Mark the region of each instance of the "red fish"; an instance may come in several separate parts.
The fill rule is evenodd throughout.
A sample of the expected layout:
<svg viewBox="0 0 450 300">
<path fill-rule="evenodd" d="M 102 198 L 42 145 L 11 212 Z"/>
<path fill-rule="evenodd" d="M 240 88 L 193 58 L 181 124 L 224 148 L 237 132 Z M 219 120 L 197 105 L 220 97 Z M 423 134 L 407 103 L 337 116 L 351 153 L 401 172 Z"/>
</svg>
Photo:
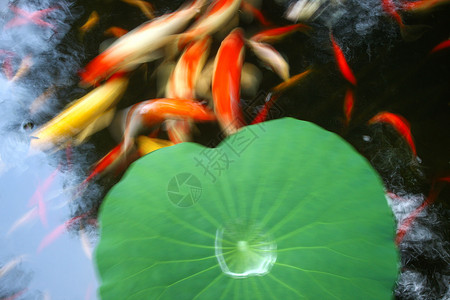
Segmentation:
<svg viewBox="0 0 450 300">
<path fill-rule="evenodd" d="M 406 41 L 413 41 L 421 37 L 423 33 L 431 27 L 424 25 L 405 25 L 400 15 L 397 11 L 396 7 L 392 0 L 381 0 L 382 7 L 384 11 L 394 19 L 399 26 L 402 38 Z"/>
<path fill-rule="evenodd" d="M 291 88 L 297 84 L 300 80 L 304 78 L 311 73 L 312 69 L 308 69 L 301 73 L 295 75 L 271 89 L 271 91 L 267 96 L 265 104 L 261 110 L 253 120 L 250 124 L 256 124 L 262 122 L 264 122 L 267 118 L 269 111 L 272 106 L 283 92 Z"/>
<path fill-rule="evenodd" d="M 425 208 L 433 203 L 436 199 L 443 187 L 443 184 L 437 185 L 436 184 L 440 179 L 434 181 L 432 185 L 429 193 L 427 197 L 423 203 L 418 207 L 406 218 L 403 221 L 398 227 L 395 241 L 397 245 L 399 245 L 417 217 Z"/>
<path fill-rule="evenodd" d="M 402 3 L 402 10 L 414 13 L 418 13 L 427 12 L 441 5 L 448 4 L 450 3 L 450 0 L 417 0 L 419 1 L 410 2 L 410 1 Z"/>
<path fill-rule="evenodd" d="M 299 30 L 308 30 L 312 28 L 308 26 L 301 24 L 292 24 L 294 25 L 289 25 L 287 26 L 270 29 L 262 31 L 251 37 L 251 40 L 258 42 L 274 43 L 280 40 L 286 36 L 295 32 Z"/>
<path fill-rule="evenodd" d="M 104 34 L 108 36 L 113 36 L 117 38 L 121 37 L 129 32 L 127 30 L 119 27 L 113 26 L 111 27 L 110 27 L 106 30 L 105 30 Z"/>
<path fill-rule="evenodd" d="M 354 101 L 354 92 L 352 88 L 347 88 L 347 89 L 344 100 L 344 104 L 343 109 L 344 107 L 344 112 L 346 119 L 346 124 L 348 125 L 351 119 L 352 111 L 353 113 Z"/>
<path fill-rule="evenodd" d="M 41 252 L 41 251 L 55 240 L 64 233 L 65 233 L 68 228 L 74 223 L 78 220 L 85 216 L 87 214 L 84 214 L 80 215 L 70 219 L 57 227 L 50 233 L 44 237 L 38 247 L 37 252 Z"/>
<path fill-rule="evenodd" d="M 430 54 L 446 49 L 448 49 L 450 46 L 450 40 L 446 40 L 442 42 L 435 46 L 430 52 Z"/>
<path fill-rule="evenodd" d="M 80 74 L 83 85 L 95 85 L 100 81 L 107 78 L 117 71 L 134 69 L 137 65 L 150 59 L 152 53 L 156 50 L 167 45 L 172 38 L 171 36 L 183 29 L 198 12 L 204 0 L 197 0 L 188 6 L 184 7 L 173 13 L 164 15 L 151 21 L 145 23 L 121 37 L 108 48 L 90 62 Z"/>
<path fill-rule="evenodd" d="M 31 23 L 44 27 L 49 27 L 47 28 L 55 29 L 54 25 L 43 20 L 43 19 L 47 14 L 56 9 L 57 8 L 49 8 L 32 12 L 29 12 L 22 9 L 11 4 L 10 8 L 16 15 L 15 17 L 6 24 L 5 23 L 4 29 L 8 29 L 12 27 L 25 25 Z"/>
<path fill-rule="evenodd" d="M 356 86 L 357 82 L 352 70 L 350 68 L 345 58 L 344 54 L 342 50 L 336 42 L 332 34 L 330 32 L 330 37 L 332 44 L 335 58 L 339 69 L 344 78 L 353 85 Z"/>
<path fill-rule="evenodd" d="M 250 12 L 263 26 L 270 26 L 272 23 L 265 18 L 261 11 L 246 1 L 242 1 L 241 6 L 242 10 Z"/>
<path fill-rule="evenodd" d="M 380 122 L 387 123 L 393 126 L 396 131 L 404 138 L 410 147 L 412 151 L 415 156 L 417 156 L 416 149 L 411 132 L 409 123 L 406 119 L 399 115 L 393 113 L 387 112 L 380 112 L 369 120 L 369 124 L 380 123 Z"/>
<path fill-rule="evenodd" d="M 219 122 L 222 128 L 227 134 L 231 134 L 235 132 L 244 125 L 244 120 L 239 106 L 240 100 L 240 82 L 245 49 L 244 44 L 243 33 L 241 29 L 237 28 L 232 31 L 222 42 L 215 59 L 212 83 L 212 93 L 214 104 L 214 108 Z"/>
</svg>

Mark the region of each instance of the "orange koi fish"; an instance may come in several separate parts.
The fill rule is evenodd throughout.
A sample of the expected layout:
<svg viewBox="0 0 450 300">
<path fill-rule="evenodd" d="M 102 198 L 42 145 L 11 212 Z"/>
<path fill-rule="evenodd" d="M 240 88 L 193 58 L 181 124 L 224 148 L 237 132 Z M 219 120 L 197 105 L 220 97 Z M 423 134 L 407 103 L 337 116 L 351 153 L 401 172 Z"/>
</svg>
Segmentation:
<svg viewBox="0 0 450 300">
<path fill-rule="evenodd" d="M 80 33 L 83 35 L 94 27 L 99 23 L 99 17 L 98 13 L 94 10 L 89 16 L 87 21 L 80 27 Z"/>
<path fill-rule="evenodd" d="M 446 40 L 442 42 L 435 46 L 429 53 L 431 54 L 442 50 L 447 49 L 450 47 L 450 40 Z"/>
<path fill-rule="evenodd" d="M 256 124 L 262 122 L 266 120 L 270 109 L 282 93 L 296 85 L 298 82 L 312 72 L 312 69 L 308 69 L 301 73 L 295 75 L 271 89 L 270 93 L 266 96 L 266 101 L 263 107 L 250 124 Z"/>
<path fill-rule="evenodd" d="M 183 120 L 204 121 L 213 121 L 216 119 L 214 114 L 207 108 L 200 103 L 190 99 L 178 99 L 160 98 L 158 99 L 148 100 L 134 105 L 127 114 L 125 131 L 123 141 L 123 148 L 126 152 L 134 143 L 134 137 L 144 128 L 149 128 L 158 126 L 167 119 Z"/>
<path fill-rule="evenodd" d="M 273 71 L 284 81 L 288 80 L 290 76 L 289 73 L 289 65 L 286 61 L 281 55 L 278 51 L 268 44 L 264 43 L 255 42 L 251 40 L 247 40 L 247 43 L 252 50 L 259 59 L 269 66 L 270 66 Z"/>
<path fill-rule="evenodd" d="M 312 28 L 308 26 L 303 24 L 293 24 L 295 25 L 290 25 L 282 27 L 275 28 L 262 31 L 251 37 L 250 40 L 257 42 L 273 43 L 278 41 L 282 39 L 288 35 L 293 33 L 297 31 L 305 30 L 309 30 Z"/>
<path fill-rule="evenodd" d="M 349 87 L 347 90 L 345 95 L 343 108 L 346 119 L 346 125 L 348 125 L 351 119 L 352 111 L 353 113 L 354 101 L 354 93 L 353 89 Z"/>
<path fill-rule="evenodd" d="M 91 61 L 80 73 L 83 85 L 95 85 L 100 81 L 107 78 L 119 70 L 131 70 L 141 63 L 147 61 L 152 52 L 166 45 L 172 37 L 170 35 L 177 33 L 185 27 L 189 22 L 199 11 L 205 0 L 196 0 L 188 6 L 180 8 L 179 10 L 152 20 L 145 23 L 121 37 L 103 52 Z"/>
<path fill-rule="evenodd" d="M 31 134 L 36 138 L 31 140 L 31 148 L 35 149 L 46 150 L 58 144 L 65 142 L 79 133 L 100 115 L 112 107 L 118 102 L 125 91 L 128 84 L 128 79 L 122 74 L 117 74 L 112 77 L 103 85 L 96 88 L 83 97 L 75 101 L 66 109 L 34 132 Z"/>
<path fill-rule="evenodd" d="M 241 3 L 241 0 L 214 0 L 212 4 L 208 8 L 206 12 L 184 33 L 181 36 L 178 44 L 178 48 L 180 49 L 185 46 L 188 42 L 192 40 L 201 38 L 207 35 L 210 35 L 222 28 L 237 12 Z"/>
<path fill-rule="evenodd" d="M 231 134 L 235 132 L 244 125 L 244 120 L 239 106 L 240 100 L 240 82 L 245 49 L 244 44 L 243 33 L 241 29 L 237 28 L 232 31 L 222 42 L 216 56 L 213 74 L 212 85 L 212 93 L 214 104 L 214 108 L 219 122 L 223 129 L 227 134 Z"/>
<path fill-rule="evenodd" d="M 211 37 L 206 37 L 189 45 L 183 53 L 177 63 L 170 77 L 166 90 L 166 97 L 173 98 L 194 99 L 195 95 L 195 85 L 202 69 L 209 54 L 209 49 L 211 42 Z"/>
<path fill-rule="evenodd" d="M 394 19 L 399 26 L 402 38 L 406 41 L 413 41 L 421 37 L 424 32 L 430 28 L 429 26 L 421 25 L 405 25 L 401 17 L 397 11 L 395 5 L 392 0 L 381 0 L 382 7 L 384 11 Z"/>
<path fill-rule="evenodd" d="M 407 1 L 409 2 L 404 2 L 401 7 L 402 10 L 405 11 L 413 13 L 423 13 L 428 12 L 439 6 L 443 5 L 448 4 L 450 3 L 450 0 L 419 0 L 413 2 Z"/>
<path fill-rule="evenodd" d="M 201 40 L 195 41 L 188 46 L 181 56 L 172 73 L 166 86 L 166 97 L 169 98 L 194 99 L 195 95 L 195 86 L 201 71 L 204 65 L 209 52 L 209 47 L 211 43 L 211 39 L 207 36 Z M 190 141 L 190 136 L 191 126 L 188 120 L 166 120 L 166 128 L 171 141 L 175 143 Z"/>
<path fill-rule="evenodd" d="M 368 124 L 381 123 L 379 122 L 387 123 L 393 126 L 396 131 L 404 138 L 410 147 L 412 151 L 415 156 L 417 155 L 416 150 L 411 131 L 409 123 L 406 119 L 399 115 L 393 113 L 387 112 L 380 112 L 369 120 Z"/>
<path fill-rule="evenodd" d="M 266 19 L 259 9 L 258 9 L 246 1 L 242 1 L 241 4 L 241 6 L 242 10 L 246 11 L 253 15 L 263 26 L 270 26 L 272 23 Z"/>
<path fill-rule="evenodd" d="M 356 86 L 357 82 L 352 70 L 350 68 L 345 58 L 344 54 L 342 50 L 336 42 L 333 36 L 330 31 L 330 38 L 332 43 L 335 59 L 339 69 L 344 78 L 353 85 Z"/>
<path fill-rule="evenodd" d="M 107 36 L 113 36 L 117 38 L 119 38 L 128 33 L 128 30 L 126 30 L 122 28 L 114 26 L 110 27 L 106 30 L 105 30 L 104 34 Z"/>
<path fill-rule="evenodd" d="M 139 0 L 121 0 L 121 1 L 134 6 L 140 9 L 143 14 L 149 19 L 153 19 L 155 17 L 153 13 L 154 9 L 151 3 L 145 1 Z"/>
</svg>

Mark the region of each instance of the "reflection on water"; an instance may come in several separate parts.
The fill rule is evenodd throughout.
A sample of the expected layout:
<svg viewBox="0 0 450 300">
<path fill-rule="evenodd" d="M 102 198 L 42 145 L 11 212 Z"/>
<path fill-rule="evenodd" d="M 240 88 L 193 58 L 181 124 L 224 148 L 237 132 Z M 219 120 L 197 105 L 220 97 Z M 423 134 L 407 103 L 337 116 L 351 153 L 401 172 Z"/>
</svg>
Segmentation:
<svg viewBox="0 0 450 300">
<path fill-rule="evenodd" d="M 447 50 L 431 55 L 429 50 L 450 36 L 450 10 L 448 5 L 427 13 L 403 13 L 404 24 L 429 26 L 423 36 L 412 42 L 405 42 L 400 35 L 399 24 L 383 8 L 380 0 L 313 1 L 253 0 L 252 4 L 260 2 L 264 16 L 278 25 L 291 24 L 282 17 L 288 11 L 289 18 L 304 21 L 314 29 L 308 34 L 296 33 L 274 46 L 288 60 L 292 76 L 312 67 L 313 73 L 299 85 L 282 95 L 270 113 L 269 118 L 289 116 L 313 122 L 342 136 L 370 161 L 383 178 L 392 208 L 400 224 L 421 205 L 435 187 L 440 191 L 433 204 L 418 213 L 418 220 L 400 244 L 402 259 L 402 274 L 395 292 L 399 299 L 425 299 L 450 293 L 446 286 L 445 267 L 448 255 L 441 229 L 447 227 L 448 187 L 441 183 L 433 184 L 436 178 L 449 176 L 449 150 L 442 141 L 448 140 L 449 119 L 448 101 L 450 94 L 448 87 L 450 69 Z M 77 71 L 98 54 L 101 43 L 109 39 L 104 33 L 111 25 L 130 30 L 147 20 L 144 12 L 121 1 L 92 1 L 20 0 L 0 3 L 0 123 L 0 299 L 15 295 L 20 299 L 95 299 L 97 284 L 90 256 L 96 237 L 95 216 L 105 190 L 119 179 L 110 177 L 91 185 L 82 200 L 73 198 L 74 187 L 84 179 L 91 164 L 108 152 L 116 143 L 110 133 L 105 130 L 92 137 L 89 143 L 49 153 L 28 153 L 29 135 L 33 126 L 43 124 L 70 102 L 87 93 L 78 84 Z M 330 28 L 355 74 L 358 84 L 354 91 L 355 103 L 350 121 L 346 124 L 342 106 L 349 85 L 337 69 L 330 41 Z M 380 111 L 391 111 L 409 119 L 419 158 L 412 159 L 408 147 L 395 130 L 383 124 L 368 125 L 367 121 Z M 124 108 L 138 101 L 154 98 L 156 84 L 151 72 L 139 69 L 130 80 L 130 87 L 118 108 Z M 254 114 L 263 103 L 268 90 L 281 82 L 275 73 L 263 66 L 251 52 L 246 50 L 246 61 L 258 67 L 262 75 L 260 93 L 251 98 L 243 92 L 243 109 Z M 195 141 L 208 144 L 217 137 L 218 126 L 200 125 Z M 156 16 L 176 9 L 183 1 L 153 0 Z M 98 12 L 100 22 L 81 36 L 79 30 L 94 10 Z M 248 36 L 260 31 L 260 26 L 242 13 L 242 24 Z M 308 7 L 308 11 L 298 15 L 300 6 Z M 214 55 L 218 45 L 214 45 L 210 56 Z M 158 65 L 151 63 L 150 70 Z"/>
</svg>

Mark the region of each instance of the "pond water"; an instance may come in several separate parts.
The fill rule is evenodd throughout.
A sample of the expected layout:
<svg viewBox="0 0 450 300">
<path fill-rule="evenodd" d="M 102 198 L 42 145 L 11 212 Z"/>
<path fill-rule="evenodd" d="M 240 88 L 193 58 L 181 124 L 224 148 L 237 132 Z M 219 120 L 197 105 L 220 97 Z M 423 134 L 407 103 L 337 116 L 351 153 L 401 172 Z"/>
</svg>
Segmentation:
<svg viewBox="0 0 450 300">
<path fill-rule="evenodd" d="M 431 189 L 438 188 L 440 192 L 432 204 L 419 213 L 415 224 L 399 245 L 402 261 L 401 275 L 394 292 L 398 299 L 425 299 L 449 297 L 448 280 L 449 251 L 445 228 L 449 228 L 448 203 L 450 192 L 446 184 L 435 179 L 450 176 L 450 86 L 449 48 L 430 54 L 430 49 L 450 37 L 450 5 L 446 4 L 421 14 L 401 14 L 407 25 L 427 25 L 423 34 L 412 41 L 404 41 L 399 32 L 399 25 L 382 9 L 381 0 L 323 1 L 314 15 L 304 22 L 313 28 L 308 32 L 292 34 L 273 46 L 289 61 L 291 76 L 311 68 L 311 75 L 281 96 L 269 113 L 269 119 L 288 116 L 313 122 L 342 136 L 367 158 L 382 177 L 390 196 L 389 200 L 397 219 L 400 223 L 424 201 Z M 91 255 L 97 239 L 96 217 L 103 195 L 121 176 L 108 175 L 91 184 L 81 197 L 75 190 L 88 174 L 91 166 L 118 143 L 106 128 L 80 146 L 66 146 L 46 152 L 29 152 L 33 129 L 49 120 L 69 103 L 85 94 L 86 90 L 80 87 L 77 72 L 97 55 L 102 42 L 111 39 L 103 33 L 113 25 L 131 30 L 148 19 L 136 6 L 114 0 L 92 1 L 20 0 L 0 2 L 0 59 L 2 63 L 0 77 L 0 299 L 96 299 L 98 283 Z M 156 97 L 156 83 L 152 73 L 160 60 L 137 70 L 131 77 L 129 88 L 117 108 L 123 109 L 137 102 Z M 263 103 L 268 90 L 281 82 L 276 74 L 261 64 L 251 51 L 246 50 L 246 61 L 255 64 L 262 72 L 262 82 L 255 92 L 242 93 L 242 105 L 247 121 L 251 120 Z M 351 119 L 347 126 L 343 109 L 343 101 L 349 85 L 337 69 L 330 39 L 330 28 L 335 39 L 341 48 L 358 81 L 354 91 L 355 103 Z M 389 126 L 381 124 L 368 125 L 368 120 L 381 111 L 387 111 L 401 115 L 409 121 L 417 150 L 417 158 L 412 158 L 408 144 Z M 278 26 L 292 24 L 283 16 L 293 1 L 282 0 L 270 1 L 251 1 L 258 4 L 266 18 Z M 199 124 L 193 140 L 210 146 L 217 142 L 218 124 Z M 160 15 L 177 9 L 183 1 L 156 1 L 151 1 L 155 9 L 154 14 Z M 241 24 L 247 37 L 259 31 L 262 26 L 241 12 Z M 94 10 L 99 13 L 99 23 L 81 36 L 80 29 Z M 30 18 L 30 12 L 39 11 L 42 22 Z M 219 45 L 216 40 L 209 56 L 213 57 Z M 26 70 L 22 76 L 18 71 L 22 67 Z M 399 7 L 401 1 L 393 1 Z"/>
</svg>

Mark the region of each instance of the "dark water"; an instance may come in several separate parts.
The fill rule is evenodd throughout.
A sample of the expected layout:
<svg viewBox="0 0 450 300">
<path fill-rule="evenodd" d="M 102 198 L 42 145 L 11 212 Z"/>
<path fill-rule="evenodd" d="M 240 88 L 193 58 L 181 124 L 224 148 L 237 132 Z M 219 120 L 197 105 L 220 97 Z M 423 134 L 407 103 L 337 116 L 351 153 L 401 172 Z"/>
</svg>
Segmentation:
<svg viewBox="0 0 450 300">
<path fill-rule="evenodd" d="M 87 93 L 78 84 L 77 71 L 98 54 L 99 44 L 108 39 L 103 32 L 112 25 L 130 30 L 147 20 L 137 8 L 120 1 L 41 1 L 15 1 L 14 5 L 30 11 L 57 6 L 45 20 L 54 24 L 56 30 L 34 25 L 20 26 L 1 32 L 0 47 L 16 54 L 10 59 L 15 71 L 23 58 L 30 54 L 34 61 L 29 73 L 18 81 L 11 84 L 4 72 L 0 79 L 0 213 L 0 267 L 11 261 L 18 262 L 12 270 L 0 278 L 0 300 L 16 294 L 19 299 L 95 299 L 96 279 L 88 248 L 79 241 L 88 239 L 92 247 L 96 241 L 95 218 L 103 195 L 121 177 L 107 176 L 95 182 L 82 197 L 73 197 L 73 188 L 85 178 L 91 165 L 117 144 L 108 130 L 102 130 L 81 146 L 28 157 L 28 140 L 33 124 L 39 125 L 50 119 L 68 103 Z M 296 86 L 281 96 L 268 118 L 288 116 L 313 122 L 342 136 L 369 160 L 382 177 L 387 190 L 403 198 L 390 200 L 394 213 L 400 222 L 422 203 L 432 187 L 433 180 L 450 175 L 450 62 L 448 49 L 429 56 L 429 51 L 437 44 L 450 36 L 450 4 L 422 15 L 403 14 L 404 23 L 411 25 L 428 25 L 429 29 L 417 40 L 409 42 L 402 41 L 397 23 L 383 12 L 379 0 L 330 2 L 321 15 L 306 22 L 313 29 L 308 33 L 295 33 L 274 46 L 289 62 L 292 76 L 311 67 L 313 72 Z M 449 277 L 448 210 L 449 188 L 444 183 L 435 202 L 421 213 L 399 247 L 402 261 L 401 272 L 395 294 L 398 299 L 443 299 L 450 296 L 448 288 Z M 345 93 L 349 86 L 336 67 L 329 36 L 330 27 L 359 82 L 355 90 L 355 105 L 351 122 L 346 126 L 342 107 Z M 155 98 L 156 83 L 150 72 L 140 68 L 132 74 L 129 87 L 118 108 L 125 108 L 138 101 Z M 409 121 L 419 157 L 413 158 L 407 145 L 390 126 L 380 124 L 368 125 L 368 120 L 382 110 L 402 115 Z M 263 79 L 256 97 L 243 97 L 242 104 L 250 121 L 269 89 L 281 82 L 275 74 L 260 64 L 253 54 L 247 49 L 245 59 L 261 68 Z M 18 227 L 13 225 L 33 209 L 39 210 L 39 206 L 27 205 L 37 187 L 41 186 L 53 171 L 57 175 L 43 195 L 48 219 L 44 221 L 38 211 Z M 277 25 L 291 24 L 282 17 L 290 1 L 262 1 L 262 13 Z M 50 232 L 69 219 L 81 215 L 80 219 L 72 224 L 69 230 L 38 253 L 39 244 Z M 210 145 L 219 135 L 219 126 L 202 124 L 194 137 L 197 142 Z M 79 29 L 94 9 L 99 13 L 101 22 L 80 39 Z M 174 10 L 184 1 L 152 1 L 157 16 Z M 34 99 L 52 86 L 56 87 L 54 92 L 36 112 L 31 113 L 29 108 Z M 0 3 L 1 28 L 15 17 L 6 1 Z M 262 28 L 256 21 L 240 21 L 248 37 Z M 147 65 L 149 71 L 157 67 L 158 61 Z M 211 52 L 212 58 L 218 46 L 217 40 Z M 3 65 L 8 56 L 2 55 Z"/>
</svg>

